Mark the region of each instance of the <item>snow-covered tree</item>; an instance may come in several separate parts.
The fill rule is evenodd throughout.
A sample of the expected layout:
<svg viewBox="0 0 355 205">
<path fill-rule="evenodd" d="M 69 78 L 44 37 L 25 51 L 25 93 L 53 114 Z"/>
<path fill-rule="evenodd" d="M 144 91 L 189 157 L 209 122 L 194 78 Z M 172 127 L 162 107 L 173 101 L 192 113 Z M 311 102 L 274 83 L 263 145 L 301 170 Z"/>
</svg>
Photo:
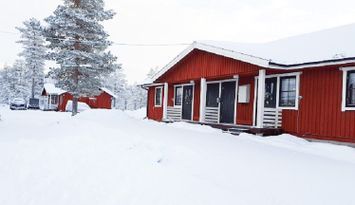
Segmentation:
<svg viewBox="0 0 355 205">
<path fill-rule="evenodd" d="M 158 73 L 159 69 L 159 67 L 154 67 L 156 68 L 151 68 L 148 73 L 147 76 L 147 77 L 151 79 Z"/>
<path fill-rule="evenodd" d="M 0 90 L 1 88 L 0 97 L 2 103 L 9 103 L 12 99 L 17 98 L 22 98 L 27 99 L 30 95 L 30 88 L 29 73 L 26 66 L 24 61 L 22 60 L 16 60 L 13 66 L 5 66 L 1 73 L 0 72 L 1 77 Z"/>
<path fill-rule="evenodd" d="M 127 92 L 126 93 L 127 84 L 126 77 L 124 73 L 123 74 L 122 69 L 118 69 L 112 73 L 104 78 L 103 81 L 103 85 L 114 93 L 117 97 L 115 105 L 116 110 L 117 109 L 124 109 L 124 102 L 126 98 Z"/>
<path fill-rule="evenodd" d="M 114 12 L 110 10 L 105 10 L 103 0 L 64 0 L 64 4 L 58 6 L 53 15 L 45 19 L 49 26 L 44 33 L 50 43 L 49 47 L 51 51 L 50 57 L 57 62 L 60 66 L 54 73 L 57 81 L 57 86 L 62 88 L 73 94 L 73 115 L 77 114 L 77 101 L 80 96 L 91 96 L 99 94 L 99 87 L 102 87 L 102 76 L 107 74 L 117 69 L 116 58 L 110 53 L 105 50 L 113 43 L 107 40 L 108 36 L 101 23 L 114 17 Z"/>
<path fill-rule="evenodd" d="M 134 84 L 129 86 L 127 90 L 127 91 L 131 94 L 127 95 L 127 100 L 126 109 L 131 110 L 136 110 L 146 106 L 147 95 L 147 91 L 142 88 L 135 83 Z"/>
<path fill-rule="evenodd" d="M 44 69 L 46 57 L 46 51 L 45 40 L 42 33 L 43 29 L 39 21 L 35 18 L 31 18 L 30 20 L 23 22 L 23 27 L 17 27 L 21 34 L 21 40 L 17 43 L 21 43 L 23 47 L 23 51 L 18 55 L 25 58 L 25 64 L 29 73 L 28 73 L 31 83 L 31 98 L 39 97 L 41 91 L 43 87 L 44 73 Z"/>
<path fill-rule="evenodd" d="M 11 67 L 6 65 L 2 68 L 4 69 L 0 69 L 0 103 L 9 103 L 9 92 L 10 94 L 9 85 L 9 80 L 8 78 Z"/>
</svg>

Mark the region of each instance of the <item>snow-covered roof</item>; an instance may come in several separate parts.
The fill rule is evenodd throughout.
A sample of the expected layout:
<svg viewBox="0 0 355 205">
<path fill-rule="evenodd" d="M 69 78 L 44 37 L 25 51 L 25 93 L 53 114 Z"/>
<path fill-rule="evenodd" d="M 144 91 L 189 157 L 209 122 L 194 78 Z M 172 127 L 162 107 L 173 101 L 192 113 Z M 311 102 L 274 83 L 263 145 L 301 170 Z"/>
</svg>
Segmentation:
<svg viewBox="0 0 355 205">
<path fill-rule="evenodd" d="M 53 95 L 60 95 L 67 92 L 68 91 L 63 90 L 59 88 L 55 87 L 55 85 L 51 83 L 45 83 L 44 86 L 44 88 L 46 92 L 46 94 Z M 106 88 L 102 87 L 101 89 L 100 87 L 100 90 L 105 92 L 115 98 L 117 98 L 117 97 L 113 92 Z"/>
<path fill-rule="evenodd" d="M 355 49 L 353 44 L 355 41 L 355 24 L 348 25 L 320 31 L 291 37 L 270 42 L 264 43 L 240 43 L 220 41 L 195 41 L 186 49 L 154 76 L 151 82 L 155 81 L 157 79 L 192 51 L 192 50 L 197 49 L 220 55 L 267 68 L 280 69 L 296 69 L 310 67 L 321 64 L 335 64 L 347 62 L 355 62 Z"/>
<path fill-rule="evenodd" d="M 44 88 L 47 94 L 50 95 L 60 95 L 67 92 L 68 91 L 63 90 L 59 88 L 55 87 L 55 85 L 51 83 L 45 83 L 44 86 Z"/>
<path fill-rule="evenodd" d="M 103 87 L 101 88 L 100 89 L 110 95 L 115 98 L 117 98 L 117 95 L 116 95 L 110 90 L 106 88 Z"/>
</svg>

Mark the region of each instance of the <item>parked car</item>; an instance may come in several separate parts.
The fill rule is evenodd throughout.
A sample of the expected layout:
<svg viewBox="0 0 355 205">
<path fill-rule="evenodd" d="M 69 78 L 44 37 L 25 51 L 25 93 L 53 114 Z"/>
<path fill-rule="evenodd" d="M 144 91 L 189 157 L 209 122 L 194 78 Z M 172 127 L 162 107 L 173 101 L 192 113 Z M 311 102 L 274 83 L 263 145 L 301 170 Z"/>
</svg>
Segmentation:
<svg viewBox="0 0 355 205">
<path fill-rule="evenodd" d="M 28 109 L 38 109 L 36 110 L 40 109 L 39 100 L 40 99 L 34 98 L 30 98 L 29 101 L 28 105 Z"/>
<path fill-rule="evenodd" d="M 13 110 L 26 110 L 27 108 L 26 100 L 25 100 L 22 98 L 16 98 L 12 100 L 10 104 L 10 109 Z"/>
</svg>

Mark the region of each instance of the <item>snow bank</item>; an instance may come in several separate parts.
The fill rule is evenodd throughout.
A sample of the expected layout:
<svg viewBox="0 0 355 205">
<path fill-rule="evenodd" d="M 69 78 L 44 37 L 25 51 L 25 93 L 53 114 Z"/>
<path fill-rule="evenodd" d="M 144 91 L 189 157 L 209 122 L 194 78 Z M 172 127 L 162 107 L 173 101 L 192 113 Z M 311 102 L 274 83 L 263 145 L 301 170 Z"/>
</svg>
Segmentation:
<svg viewBox="0 0 355 205">
<path fill-rule="evenodd" d="M 78 102 L 78 112 L 80 112 L 91 109 L 90 106 L 83 102 Z M 66 111 L 68 112 L 72 112 L 72 110 L 73 102 L 70 100 L 69 100 L 66 105 Z"/>
<path fill-rule="evenodd" d="M 146 116 L 146 108 L 141 108 L 137 110 L 126 110 L 125 113 L 130 116 L 136 119 L 144 119 Z"/>
<path fill-rule="evenodd" d="M 322 143 L 313 143 L 287 135 L 264 138 L 248 135 L 234 136 L 203 126 L 182 123 L 170 124 L 160 123 L 148 120 L 138 120 L 125 112 L 116 110 L 89 110 L 70 118 L 70 113 L 31 111 L 23 111 L 13 112 L 7 109 L 1 109 L 4 119 L 0 124 L 0 204 L 13 205 L 54 205 L 141 204 L 164 205 L 168 204 L 201 205 L 229 204 L 266 205 L 300 205 L 355 204 L 353 193 L 355 181 L 355 152 L 353 148 Z"/>
</svg>

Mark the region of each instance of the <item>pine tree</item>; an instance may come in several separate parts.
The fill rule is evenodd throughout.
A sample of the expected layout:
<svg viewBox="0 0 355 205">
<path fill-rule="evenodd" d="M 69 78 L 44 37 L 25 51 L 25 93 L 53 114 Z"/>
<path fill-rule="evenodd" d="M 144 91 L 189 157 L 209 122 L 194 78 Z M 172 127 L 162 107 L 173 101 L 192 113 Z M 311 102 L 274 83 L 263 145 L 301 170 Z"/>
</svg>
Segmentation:
<svg viewBox="0 0 355 205">
<path fill-rule="evenodd" d="M 147 76 L 148 78 L 152 79 L 159 71 L 159 67 L 154 67 L 156 68 L 151 68 L 148 73 Z"/>
<path fill-rule="evenodd" d="M 25 27 L 17 27 L 21 34 L 21 40 L 17 42 L 23 44 L 23 51 L 18 55 L 25 58 L 25 64 L 29 73 L 29 77 L 31 81 L 31 98 L 39 97 L 43 87 L 44 73 L 44 69 L 46 57 L 46 53 L 45 40 L 42 34 L 43 29 L 39 21 L 32 17 L 30 20 L 24 22 L 23 25 Z"/>
<path fill-rule="evenodd" d="M 117 96 L 115 105 L 117 109 L 124 109 L 124 101 L 126 97 L 126 91 L 127 83 L 126 78 L 123 72 L 122 73 L 122 69 L 118 69 L 112 73 L 108 76 L 103 79 L 103 85 L 110 90 Z"/>
<path fill-rule="evenodd" d="M 4 93 L 6 93 L 5 100 L 9 103 L 12 99 L 17 98 L 22 98 L 27 99 L 30 95 L 31 91 L 30 90 L 29 71 L 27 69 L 25 61 L 21 60 L 16 60 L 13 66 L 5 68 L 4 76 L 3 76 L 5 80 L 5 86 Z"/>
<path fill-rule="evenodd" d="M 0 91 L 1 89 L 0 96 L 0 103 L 9 103 L 9 81 L 8 79 L 10 67 L 6 65 L 5 65 L 3 69 L 0 69 Z"/>
<path fill-rule="evenodd" d="M 103 0 L 64 0 L 64 4 L 58 6 L 53 15 L 45 19 L 49 26 L 44 33 L 50 43 L 49 48 L 53 50 L 49 56 L 61 66 L 54 71 L 57 82 L 57 86 L 70 92 L 73 96 L 73 106 L 72 113 L 74 116 L 77 112 L 77 102 L 79 97 L 84 96 L 91 96 L 99 94 L 99 88 L 102 87 L 102 77 L 113 71 L 117 68 L 116 59 L 110 52 L 105 51 L 112 43 L 107 40 L 108 36 L 103 27 L 100 23 L 106 20 L 112 19 L 114 15 L 113 11 L 104 9 L 104 4 Z"/>
</svg>

